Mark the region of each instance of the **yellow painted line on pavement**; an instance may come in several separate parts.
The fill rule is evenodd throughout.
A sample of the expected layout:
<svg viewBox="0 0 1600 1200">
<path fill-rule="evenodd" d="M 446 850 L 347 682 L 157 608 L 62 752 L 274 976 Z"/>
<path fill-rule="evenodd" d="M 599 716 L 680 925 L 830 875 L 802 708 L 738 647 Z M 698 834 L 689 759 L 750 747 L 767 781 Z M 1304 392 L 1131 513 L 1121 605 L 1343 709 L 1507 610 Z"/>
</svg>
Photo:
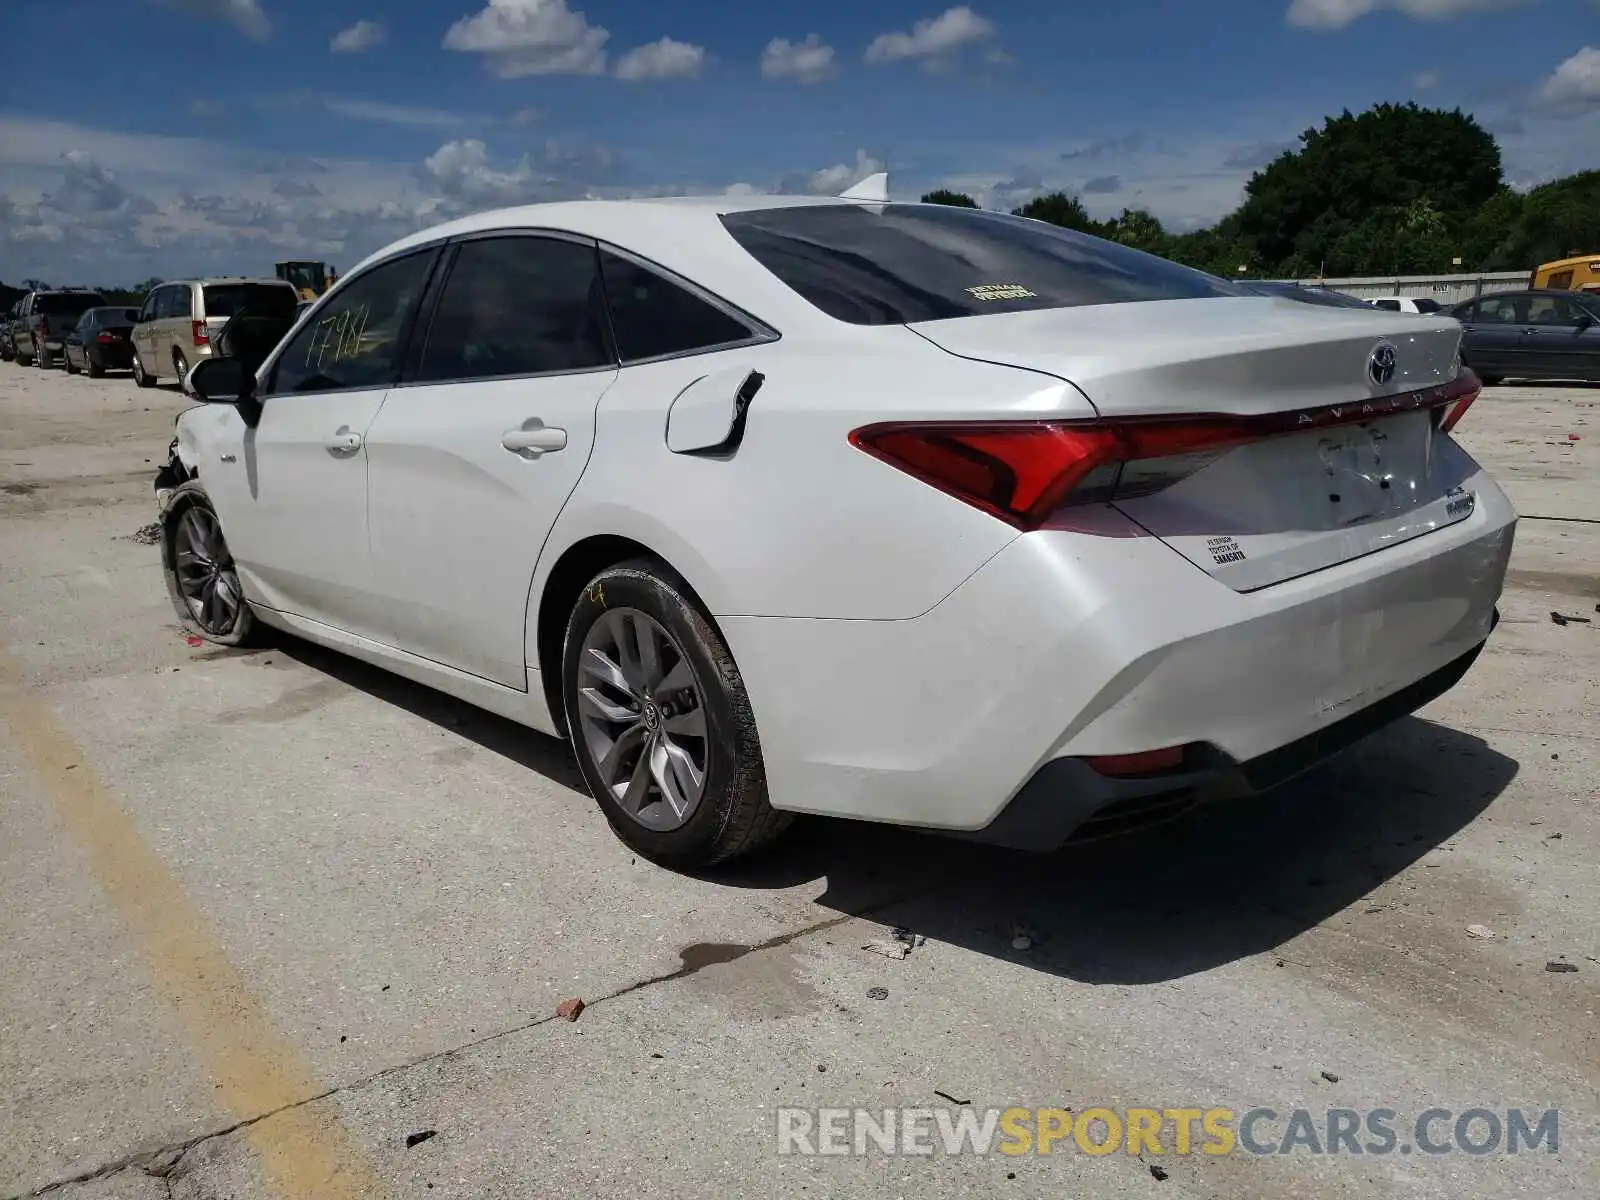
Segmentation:
<svg viewBox="0 0 1600 1200">
<path fill-rule="evenodd" d="M 17 663 L 0 644 L 0 721 L 43 783 L 119 916 L 140 940 L 153 982 L 174 1007 L 181 1025 L 201 1052 L 227 1109 L 240 1121 L 255 1121 L 242 1131 L 262 1162 L 275 1194 L 287 1200 L 350 1200 L 383 1196 L 384 1190 L 347 1130 L 324 1107 L 301 1103 L 325 1091 L 298 1047 L 275 1027 L 191 899 L 99 777 L 80 746 L 41 697 L 29 689 Z"/>
</svg>

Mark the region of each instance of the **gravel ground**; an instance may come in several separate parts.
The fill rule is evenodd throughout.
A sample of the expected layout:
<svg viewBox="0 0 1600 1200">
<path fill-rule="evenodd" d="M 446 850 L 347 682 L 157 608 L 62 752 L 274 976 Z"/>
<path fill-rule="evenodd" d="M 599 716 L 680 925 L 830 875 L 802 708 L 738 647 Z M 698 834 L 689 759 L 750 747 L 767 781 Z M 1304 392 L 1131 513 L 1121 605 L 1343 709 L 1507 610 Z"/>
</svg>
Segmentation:
<svg viewBox="0 0 1600 1200">
<path fill-rule="evenodd" d="M 1471 410 L 1461 437 L 1503 482 L 1524 517 L 1496 636 L 1458 689 L 1279 792 L 1119 841 L 1036 858 L 840 822 L 806 821 L 775 855 L 706 879 L 672 875 L 630 858 L 584 795 L 563 745 L 292 640 L 248 655 L 188 644 L 175 625 L 152 548 L 136 536 L 154 517 L 150 478 L 185 400 L 177 392 L 0 365 L 0 954 L 0 1197 L 46 1190 L 63 1197 L 700 1196 L 1450 1197 L 1600 1196 L 1600 770 L 1600 388 L 1495 388 Z M 1069 1135 L 1051 1154 L 783 1156 L 776 1135 L 778 1107 L 965 1108 L 1272 1108 L 1254 1138 L 1275 1149 L 1301 1108 L 1324 1138 L 1328 1109 L 1395 1110 L 1395 1153 L 1179 1154 L 1082 1152 Z M 1559 1110 L 1559 1149 L 1431 1154 L 1412 1144 L 1416 1116 L 1429 1109 Z M 922 940 L 901 960 L 863 950 L 899 926 Z M 570 996 L 589 1004 L 575 1023 L 553 1015 Z"/>
</svg>

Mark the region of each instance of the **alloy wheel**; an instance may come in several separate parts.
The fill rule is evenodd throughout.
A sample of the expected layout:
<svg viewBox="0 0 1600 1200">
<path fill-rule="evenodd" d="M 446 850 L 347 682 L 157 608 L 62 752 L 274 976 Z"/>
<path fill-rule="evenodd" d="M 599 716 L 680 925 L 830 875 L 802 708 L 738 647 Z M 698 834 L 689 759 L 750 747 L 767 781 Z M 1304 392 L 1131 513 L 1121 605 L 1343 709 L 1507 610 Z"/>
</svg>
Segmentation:
<svg viewBox="0 0 1600 1200">
<path fill-rule="evenodd" d="M 654 618 L 636 608 L 618 607 L 603 612 L 586 633 L 579 659 L 578 702 L 580 734 L 601 781 L 624 812 L 643 827 L 665 833 L 688 823 L 704 796 L 710 749 L 702 689 L 693 667 L 677 640 Z"/>
<path fill-rule="evenodd" d="M 215 636 L 227 636 L 237 622 L 242 596 L 236 572 L 214 513 L 199 504 L 192 504 L 182 512 L 174 532 L 174 568 L 179 590 L 197 624 L 206 632 Z"/>
</svg>

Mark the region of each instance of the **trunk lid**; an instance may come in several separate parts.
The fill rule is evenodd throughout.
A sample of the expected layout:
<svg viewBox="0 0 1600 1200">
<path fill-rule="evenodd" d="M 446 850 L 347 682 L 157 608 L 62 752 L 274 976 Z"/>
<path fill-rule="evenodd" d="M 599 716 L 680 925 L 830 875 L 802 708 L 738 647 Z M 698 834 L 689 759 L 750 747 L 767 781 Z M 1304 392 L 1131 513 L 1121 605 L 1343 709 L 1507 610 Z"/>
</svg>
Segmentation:
<svg viewBox="0 0 1600 1200">
<path fill-rule="evenodd" d="M 1306 428 L 1234 447 L 1168 488 L 1116 504 L 1124 513 L 1216 579 L 1241 592 L 1265 587 L 1386 548 L 1468 518 L 1475 504 L 1465 485 L 1477 466 L 1437 429 L 1436 412 L 1408 401 L 1407 394 L 1452 381 L 1459 370 L 1460 325 L 1452 319 L 1315 306 L 1272 298 L 1211 298 L 1022 312 L 922 323 L 911 328 L 946 351 L 967 358 L 1036 370 L 1067 380 L 1082 391 L 1103 419 L 1216 415 L 1251 417 L 1289 414 Z M 1358 422 L 1332 425 L 1304 414 L 1325 408 Z M 1381 347 L 1380 368 L 1370 368 Z"/>
</svg>

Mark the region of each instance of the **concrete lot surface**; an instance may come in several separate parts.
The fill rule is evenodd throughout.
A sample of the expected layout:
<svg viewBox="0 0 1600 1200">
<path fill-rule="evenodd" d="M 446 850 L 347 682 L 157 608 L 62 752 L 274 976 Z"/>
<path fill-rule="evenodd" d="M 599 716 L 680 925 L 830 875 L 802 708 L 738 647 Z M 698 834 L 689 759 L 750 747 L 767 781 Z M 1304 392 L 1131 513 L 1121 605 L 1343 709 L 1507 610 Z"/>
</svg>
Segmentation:
<svg viewBox="0 0 1600 1200">
<path fill-rule="evenodd" d="M 1524 516 L 1498 631 L 1458 689 L 1279 792 L 1119 841 L 1034 858 L 838 821 L 805 822 L 772 855 L 702 879 L 636 862 L 604 826 L 563 745 L 303 643 L 243 654 L 186 644 L 164 592 L 156 549 L 132 536 L 155 518 L 150 478 L 185 400 L 175 392 L 0 365 L 0 1194 L 72 1197 L 847 1197 L 1590 1197 L 1600 1186 L 1600 388 L 1495 388 L 1469 412 L 1461 439 L 1498 474 Z M 777 1107 L 959 1107 L 1275 1109 L 1256 1139 L 1276 1147 L 1293 1111 L 1393 1109 L 1402 1144 L 1425 1109 L 1559 1110 L 1559 1146 L 1509 1153 L 1273 1154 L 1083 1154 L 1068 1137 L 1051 1155 L 779 1155 Z M 899 961 L 862 949 L 900 925 L 927 939 Z M 576 1023 L 553 1016 L 569 996 L 589 1003 Z M 1552 610 L 1594 622 L 1555 625 Z"/>
</svg>

